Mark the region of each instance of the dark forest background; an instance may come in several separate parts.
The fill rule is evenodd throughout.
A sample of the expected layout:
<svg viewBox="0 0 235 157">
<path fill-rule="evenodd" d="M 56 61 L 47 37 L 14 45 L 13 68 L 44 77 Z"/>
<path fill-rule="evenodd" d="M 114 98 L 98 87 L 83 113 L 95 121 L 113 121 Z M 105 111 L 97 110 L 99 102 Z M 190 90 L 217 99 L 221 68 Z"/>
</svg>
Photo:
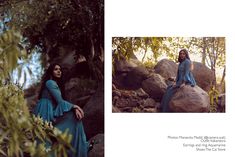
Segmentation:
<svg viewBox="0 0 235 157">
<path fill-rule="evenodd" d="M 0 1 L 0 87 L 1 92 L 0 110 L 1 114 L 0 119 L 1 123 L 0 128 L 0 156 L 22 156 L 22 154 L 32 156 L 38 155 L 42 156 L 56 150 L 60 156 L 64 156 L 68 145 L 69 137 L 66 133 L 60 134 L 52 128 L 51 129 L 49 124 L 45 124 L 39 119 L 32 117 L 31 112 L 37 101 L 37 96 L 40 85 L 41 78 L 50 63 L 56 62 L 62 65 L 64 74 L 64 80 L 66 89 L 66 97 L 71 103 L 78 104 L 84 109 L 85 113 L 84 124 L 88 139 L 95 138 L 102 142 L 96 145 L 95 151 L 88 154 L 91 156 L 102 156 L 104 151 L 103 143 L 104 135 L 104 70 L 104 0 L 98 0 L 89 1 L 83 0 L 9 0 L 7 1 Z M 60 145 L 53 145 L 52 150 L 46 150 L 44 144 L 36 145 L 34 136 L 44 140 L 53 138 L 59 141 Z"/>
</svg>

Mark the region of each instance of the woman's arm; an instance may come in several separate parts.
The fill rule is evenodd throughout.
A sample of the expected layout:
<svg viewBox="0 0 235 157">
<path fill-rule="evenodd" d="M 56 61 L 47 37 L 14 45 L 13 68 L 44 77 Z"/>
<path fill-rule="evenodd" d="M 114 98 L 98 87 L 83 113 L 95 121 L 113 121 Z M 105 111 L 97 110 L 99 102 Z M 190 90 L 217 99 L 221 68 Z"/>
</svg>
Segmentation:
<svg viewBox="0 0 235 157">
<path fill-rule="evenodd" d="M 49 91 L 53 97 L 56 101 L 57 102 L 57 106 L 54 113 L 56 115 L 54 116 L 59 116 L 63 115 L 63 112 L 66 112 L 72 109 L 76 110 L 75 111 L 75 114 L 78 119 L 82 119 L 84 117 L 84 113 L 82 109 L 78 106 L 68 102 L 69 101 L 66 101 L 62 98 L 60 89 L 59 88 L 56 82 L 52 80 L 48 80 L 46 83 L 46 86 Z"/>
<path fill-rule="evenodd" d="M 46 83 L 46 86 L 50 93 L 56 101 L 57 103 L 57 104 L 64 101 L 61 95 L 61 92 L 56 82 L 52 80 L 48 80 Z"/>
<path fill-rule="evenodd" d="M 176 80 L 176 84 L 175 87 L 180 87 L 183 83 L 183 75 L 181 71 L 179 71 L 179 66 L 178 69 Z"/>
<path fill-rule="evenodd" d="M 185 62 L 185 66 L 184 64 L 185 70 L 185 72 L 183 78 L 185 83 L 186 82 L 188 81 L 188 79 L 190 71 L 191 64 L 190 60 L 186 59 Z"/>
<path fill-rule="evenodd" d="M 55 110 L 54 113 L 55 116 L 59 116 L 63 115 L 63 112 L 65 112 L 69 111 L 74 108 L 74 105 L 73 104 L 66 101 L 62 98 L 60 89 L 59 88 L 56 82 L 52 80 L 48 80 L 46 83 L 46 87 L 52 96 L 56 101 L 56 103 L 57 105 Z"/>
</svg>

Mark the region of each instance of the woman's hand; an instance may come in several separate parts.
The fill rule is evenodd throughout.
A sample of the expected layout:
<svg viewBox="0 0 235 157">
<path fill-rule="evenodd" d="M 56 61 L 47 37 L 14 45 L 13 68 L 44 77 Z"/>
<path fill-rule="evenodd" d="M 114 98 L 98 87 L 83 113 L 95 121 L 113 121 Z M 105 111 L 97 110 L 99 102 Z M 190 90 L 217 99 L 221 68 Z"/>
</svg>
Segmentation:
<svg viewBox="0 0 235 157">
<path fill-rule="evenodd" d="M 75 105 L 74 106 L 73 108 L 75 109 L 75 113 L 76 117 L 80 120 L 84 117 L 84 112 L 83 111 L 79 106 Z"/>
</svg>

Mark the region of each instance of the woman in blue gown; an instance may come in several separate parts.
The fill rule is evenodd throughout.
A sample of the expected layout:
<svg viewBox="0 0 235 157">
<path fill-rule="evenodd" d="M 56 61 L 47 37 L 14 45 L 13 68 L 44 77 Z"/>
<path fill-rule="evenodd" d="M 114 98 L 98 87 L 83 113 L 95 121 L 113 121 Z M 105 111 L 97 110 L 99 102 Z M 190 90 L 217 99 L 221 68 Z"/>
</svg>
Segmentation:
<svg viewBox="0 0 235 157">
<path fill-rule="evenodd" d="M 185 85 L 191 85 L 193 88 L 196 84 L 196 83 L 191 71 L 192 64 L 191 63 L 188 52 L 186 49 L 183 49 L 179 51 L 178 62 L 179 62 L 177 75 L 176 78 L 176 83 L 172 85 L 168 86 L 166 92 L 163 97 L 161 103 L 162 112 L 170 112 L 169 105 L 169 103 L 171 99 L 177 90 L 179 88 Z"/>
<path fill-rule="evenodd" d="M 41 89 L 39 95 L 39 101 L 35 108 L 34 113 L 37 117 L 38 115 L 45 121 L 52 122 L 54 126 L 63 132 L 68 129 L 68 133 L 72 135 L 72 139 L 71 144 L 75 151 L 69 151 L 67 156 L 74 157 L 87 157 L 87 153 L 90 146 L 86 139 L 86 137 L 81 119 L 84 117 L 84 113 L 82 109 L 78 106 L 71 103 L 63 99 L 64 90 L 62 81 L 61 80 L 62 75 L 61 66 L 58 64 L 51 64 L 43 77 Z"/>
</svg>

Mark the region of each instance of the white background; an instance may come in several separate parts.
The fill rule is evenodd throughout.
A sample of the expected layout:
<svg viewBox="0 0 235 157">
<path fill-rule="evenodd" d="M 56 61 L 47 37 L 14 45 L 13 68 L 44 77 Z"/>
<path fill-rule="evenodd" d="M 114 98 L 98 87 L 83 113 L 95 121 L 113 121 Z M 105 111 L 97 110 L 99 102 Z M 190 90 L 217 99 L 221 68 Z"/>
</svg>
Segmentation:
<svg viewBox="0 0 235 157">
<path fill-rule="evenodd" d="M 235 95 L 234 89 L 235 76 L 234 78 L 235 68 L 235 23 L 234 25 L 235 6 L 232 1 L 224 0 L 131 0 L 106 0 L 105 3 L 105 157 L 155 157 L 159 156 L 168 157 L 176 156 L 185 157 L 211 157 L 209 156 L 218 157 L 231 157 L 235 152 L 235 131 L 234 127 L 235 121 L 235 105 L 234 101 Z M 112 113 L 112 50 L 111 46 L 112 42 L 112 38 L 118 36 L 122 37 L 131 36 L 133 37 L 138 36 L 149 36 L 164 37 L 168 36 L 185 37 L 192 37 L 201 36 L 206 37 L 211 36 L 218 37 L 216 36 L 226 37 L 226 113 L 160 113 Z M 226 136 L 227 140 L 226 145 L 226 152 L 197 152 L 192 149 L 182 147 L 182 142 L 167 139 L 167 135 L 176 136 Z"/>
</svg>

